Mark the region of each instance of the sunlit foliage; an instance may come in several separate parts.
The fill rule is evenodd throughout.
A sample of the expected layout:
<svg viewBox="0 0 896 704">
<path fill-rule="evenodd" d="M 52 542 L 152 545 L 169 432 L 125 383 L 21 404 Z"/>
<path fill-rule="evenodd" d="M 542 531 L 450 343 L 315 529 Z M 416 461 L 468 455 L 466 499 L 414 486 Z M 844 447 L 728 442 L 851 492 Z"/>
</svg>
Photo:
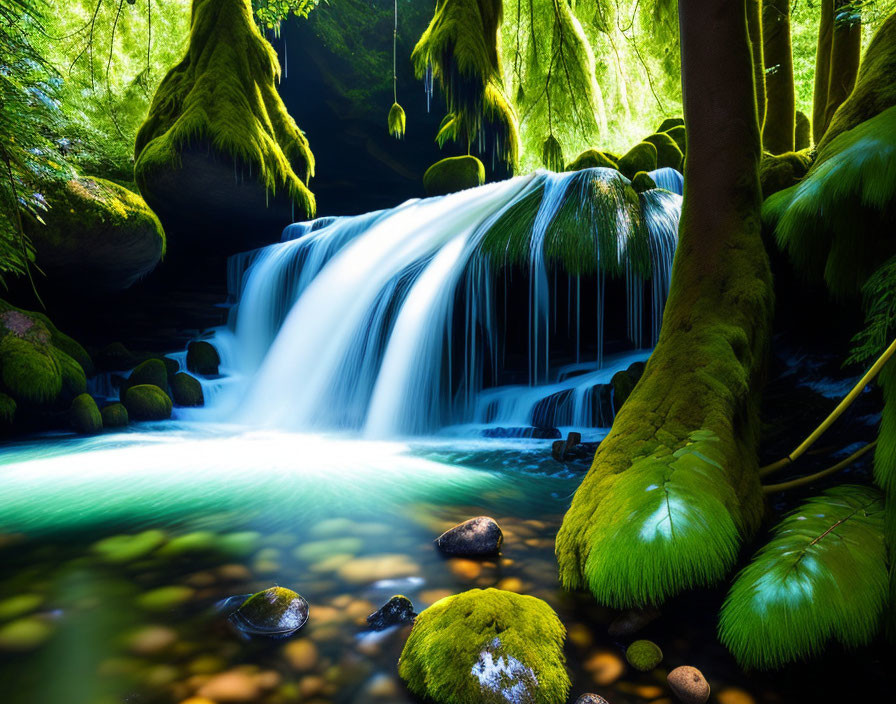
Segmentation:
<svg viewBox="0 0 896 704">
<path fill-rule="evenodd" d="M 292 15 L 305 18 L 318 4 L 319 0 L 253 0 L 252 4 L 256 19 L 261 27 L 279 32 L 280 23 Z"/>
</svg>

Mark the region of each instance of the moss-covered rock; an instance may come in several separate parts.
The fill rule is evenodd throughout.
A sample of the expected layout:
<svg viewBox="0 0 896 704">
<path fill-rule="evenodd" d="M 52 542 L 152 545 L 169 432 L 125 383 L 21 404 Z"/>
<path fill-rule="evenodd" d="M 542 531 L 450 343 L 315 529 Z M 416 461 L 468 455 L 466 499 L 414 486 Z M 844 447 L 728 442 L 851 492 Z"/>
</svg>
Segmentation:
<svg viewBox="0 0 896 704">
<path fill-rule="evenodd" d="M 74 399 L 69 410 L 69 421 L 72 427 L 78 434 L 91 435 L 99 433 L 103 428 L 103 420 L 99 409 L 93 397 L 86 393 L 82 393 Z"/>
<path fill-rule="evenodd" d="M 676 143 L 683 154 L 686 154 L 687 148 L 687 137 L 686 128 L 683 126 L 679 126 L 671 129 L 666 132 Z"/>
<path fill-rule="evenodd" d="M 7 334 L 0 342 L 0 382 L 5 390 L 18 402 L 34 405 L 49 404 L 56 400 L 62 389 L 62 373 L 60 367 L 48 345 L 37 344 L 12 334 Z"/>
<path fill-rule="evenodd" d="M 129 422 L 129 417 L 126 407 L 121 403 L 114 403 L 104 407 L 101 411 L 101 415 L 104 429 L 114 429 L 126 427 Z"/>
<path fill-rule="evenodd" d="M 672 168 L 680 171 L 682 168 L 683 154 L 677 143 L 670 135 L 663 132 L 659 132 L 645 138 L 644 142 L 649 142 L 655 146 L 657 151 L 657 168 Z"/>
<path fill-rule="evenodd" d="M 813 156 L 809 150 L 795 152 L 790 152 L 779 155 L 766 154 L 760 165 L 760 177 L 763 198 L 767 198 L 776 193 L 792 186 L 799 182 L 808 172 L 813 160 Z"/>
<path fill-rule="evenodd" d="M 154 385 L 145 384 L 129 387 L 125 393 L 123 403 L 130 419 L 141 421 L 156 421 L 170 418 L 173 406 L 171 399 L 162 389 Z"/>
<path fill-rule="evenodd" d="M 143 385 L 153 385 L 167 391 L 169 374 L 166 364 L 160 358 L 151 358 L 140 363 L 134 368 L 121 389 L 122 396 L 126 393 L 127 389 L 134 386 Z"/>
<path fill-rule="evenodd" d="M 807 149 L 811 146 L 811 134 L 812 132 L 811 123 L 807 115 L 801 111 L 797 111 L 795 125 L 795 151 L 801 151 Z"/>
<path fill-rule="evenodd" d="M 215 376 L 219 374 L 220 357 L 215 347 L 208 342 L 204 341 L 193 341 L 188 344 L 186 363 L 188 371 L 204 376 Z"/>
<path fill-rule="evenodd" d="M 573 161 L 566 166 L 565 171 L 571 172 L 589 168 L 606 168 L 619 169 L 616 161 L 612 159 L 604 152 L 594 149 L 590 149 L 583 152 Z"/>
<path fill-rule="evenodd" d="M 629 645 L 626 651 L 626 659 L 632 667 L 642 672 L 648 672 L 653 670 L 662 662 L 663 656 L 662 650 L 654 642 L 647 640 L 638 640 Z"/>
<path fill-rule="evenodd" d="M 632 180 L 632 187 L 636 193 L 641 193 L 656 188 L 657 186 L 655 182 L 647 172 L 641 171 L 636 174 Z"/>
<path fill-rule="evenodd" d="M 649 142 L 640 142 L 619 159 L 618 163 L 620 172 L 631 180 L 638 171 L 651 171 L 657 169 L 657 159 L 658 155 L 656 146 Z"/>
<path fill-rule="evenodd" d="M 199 381 L 194 377 L 189 374 L 180 371 L 171 378 L 171 389 L 173 400 L 178 406 L 193 407 L 203 406 L 204 402 L 204 397 L 202 387 Z"/>
<path fill-rule="evenodd" d="M 305 136 L 288 113 L 278 93 L 280 67 L 275 50 L 260 33 L 253 18 L 251 0 L 194 0 L 189 44 L 185 58 L 169 71 L 157 90 L 146 120 L 137 134 L 135 175 L 140 191 L 159 216 L 167 231 L 183 238 L 193 237 L 191 244 L 214 243 L 218 250 L 244 249 L 253 233 L 292 223 L 294 213 L 312 217 L 316 201 L 306 185 L 314 170 L 314 160 Z M 205 218 L 206 224 L 200 231 L 192 228 Z"/>
<path fill-rule="evenodd" d="M 671 117 L 663 120 L 659 127 L 657 128 L 656 132 L 668 132 L 673 129 L 679 127 L 683 127 L 685 123 L 683 117 Z"/>
<path fill-rule="evenodd" d="M 565 702 L 570 683 L 564 664 L 563 644 L 566 630 L 553 611 L 545 602 L 533 597 L 491 588 L 484 590 L 476 589 L 442 599 L 421 613 L 417 618 L 399 660 L 399 673 L 413 693 L 441 704 L 506 704 L 510 702 L 526 702 L 530 704 L 561 704 Z"/>
<path fill-rule="evenodd" d="M 273 587 L 249 596 L 228 618 L 229 622 L 242 633 L 277 638 L 289 636 L 297 631 L 306 623 L 309 613 L 308 602 L 296 592 L 282 587 Z"/>
<path fill-rule="evenodd" d="M 31 219 L 26 219 L 26 229 L 34 246 L 37 264 L 55 287 L 64 289 L 72 295 L 96 294 L 125 289 L 154 269 L 165 252 L 165 235 L 160 223 L 142 197 L 115 183 L 97 178 L 77 178 L 69 181 L 52 182 L 45 185 L 43 193 L 50 209 L 42 215 L 45 225 Z"/>
<path fill-rule="evenodd" d="M 483 185 L 485 181 L 485 168 L 481 161 L 473 156 L 460 156 L 443 159 L 430 166 L 425 173 L 423 179 L 424 190 L 427 196 L 435 196 L 444 195 Z"/>
</svg>

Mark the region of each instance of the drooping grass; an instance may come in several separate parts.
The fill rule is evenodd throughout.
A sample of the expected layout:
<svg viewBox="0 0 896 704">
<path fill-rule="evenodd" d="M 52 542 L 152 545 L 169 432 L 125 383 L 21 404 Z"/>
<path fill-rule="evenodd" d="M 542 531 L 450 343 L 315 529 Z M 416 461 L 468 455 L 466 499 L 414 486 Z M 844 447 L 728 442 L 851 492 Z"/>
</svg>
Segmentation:
<svg viewBox="0 0 896 704">
<path fill-rule="evenodd" d="M 390 135 L 400 139 L 404 137 L 406 129 L 406 114 L 403 108 L 397 102 L 392 105 L 388 115 L 388 130 Z"/>
<path fill-rule="evenodd" d="M 817 654 L 833 639 L 850 648 L 867 643 L 877 632 L 887 593 L 886 551 L 884 537 L 884 508 L 881 493 L 873 487 L 847 485 L 834 488 L 806 502 L 779 524 L 771 540 L 737 578 L 722 609 L 719 636 L 744 667 L 773 668 Z"/>
</svg>

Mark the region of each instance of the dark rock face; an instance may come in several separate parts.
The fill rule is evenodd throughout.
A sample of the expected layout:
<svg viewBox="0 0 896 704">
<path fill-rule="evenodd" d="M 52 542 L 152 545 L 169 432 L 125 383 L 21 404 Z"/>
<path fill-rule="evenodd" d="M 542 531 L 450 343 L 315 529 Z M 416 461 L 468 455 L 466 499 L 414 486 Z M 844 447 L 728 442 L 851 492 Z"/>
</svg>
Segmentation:
<svg viewBox="0 0 896 704">
<path fill-rule="evenodd" d="M 435 542 L 439 550 L 446 554 L 471 556 L 496 554 L 500 549 L 503 542 L 503 534 L 500 527 L 494 519 L 485 516 L 481 516 L 469 520 L 450 529 L 441 535 Z"/>
<path fill-rule="evenodd" d="M 406 597 L 402 595 L 395 595 L 389 599 L 389 601 L 377 611 L 367 617 L 367 623 L 372 630 L 378 631 L 383 630 L 392 626 L 412 623 L 417 615 L 414 611 L 413 603 Z"/>
<path fill-rule="evenodd" d="M 513 427 L 509 428 L 501 427 L 495 428 L 487 428 L 482 431 L 483 437 L 492 438 L 520 438 L 543 439 L 557 439 L 562 437 L 560 431 L 555 428 L 535 427 Z"/>
<path fill-rule="evenodd" d="M 294 591 L 280 587 L 273 587 L 245 598 L 240 605 L 227 616 L 228 622 L 240 633 L 247 636 L 264 636 L 272 638 L 284 638 L 290 636 L 304 626 L 309 617 L 309 606 L 306 600 Z M 223 601 L 222 610 L 227 611 L 232 608 L 233 601 L 244 597 L 236 597 Z"/>
<path fill-rule="evenodd" d="M 173 400 L 178 406 L 191 407 L 198 407 L 204 405 L 204 396 L 201 385 L 196 378 L 183 372 L 179 372 L 173 376 L 171 383 L 171 389 Z"/>
</svg>

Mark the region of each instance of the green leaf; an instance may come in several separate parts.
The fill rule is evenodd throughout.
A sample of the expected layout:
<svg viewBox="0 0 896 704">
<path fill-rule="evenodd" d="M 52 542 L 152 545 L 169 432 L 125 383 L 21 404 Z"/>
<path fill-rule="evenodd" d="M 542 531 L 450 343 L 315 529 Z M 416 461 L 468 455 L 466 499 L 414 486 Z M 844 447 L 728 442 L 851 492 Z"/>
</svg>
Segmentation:
<svg viewBox="0 0 896 704">
<path fill-rule="evenodd" d="M 738 576 L 722 609 L 719 632 L 721 640 L 744 667 L 772 668 L 817 654 L 832 639 L 850 648 L 867 643 L 877 631 L 886 600 L 888 578 L 884 534 L 884 507 L 881 493 L 873 487 L 848 485 L 834 488 L 806 502 L 778 525 L 771 540 Z"/>
</svg>

